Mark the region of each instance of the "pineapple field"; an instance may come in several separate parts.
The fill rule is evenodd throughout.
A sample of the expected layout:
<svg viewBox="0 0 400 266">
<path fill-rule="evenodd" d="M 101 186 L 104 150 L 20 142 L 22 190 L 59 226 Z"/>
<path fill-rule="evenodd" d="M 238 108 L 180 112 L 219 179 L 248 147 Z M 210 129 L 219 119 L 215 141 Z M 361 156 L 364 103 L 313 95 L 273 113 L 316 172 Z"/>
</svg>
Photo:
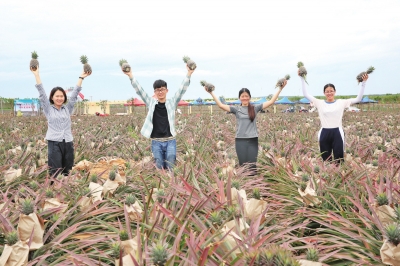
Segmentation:
<svg viewBox="0 0 400 266">
<path fill-rule="evenodd" d="M 400 113 L 396 111 L 369 111 L 357 113 L 345 112 L 343 122 L 346 139 L 345 161 L 340 167 L 321 161 L 317 139 L 320 122 L 317 113 L 260 113 L 257 117 L 259 137 L 258 174 L 250 177 L 246 168 L 238 167 L 235 149 L 235 117 L 224 113 L 181 115 L 177 118 L 177 164 L 172 173 L 155 169 L 152 162 L 150 142 L 139 134 L 146 113 L 138 113 L 133 116 L 114 116 L 110 117 L 72 116 L 75 156 L 75 165 L 69 176 L 57 176 L 50 180 L 47 175 L 47 145 L 44 139 L 47 128 L 46 117 L 20 117 L 0 116 L 0 265 L 255 265 L 400 265 L 400 184 Z"/>
</svg>

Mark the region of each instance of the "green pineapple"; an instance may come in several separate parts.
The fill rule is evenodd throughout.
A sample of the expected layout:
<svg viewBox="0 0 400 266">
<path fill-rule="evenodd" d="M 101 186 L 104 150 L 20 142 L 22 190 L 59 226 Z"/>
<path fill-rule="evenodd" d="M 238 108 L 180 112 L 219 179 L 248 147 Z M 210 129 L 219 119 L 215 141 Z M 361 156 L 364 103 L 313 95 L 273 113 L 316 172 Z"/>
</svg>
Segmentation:
<svg viewBox="0 0 400 266">
<path fill-rule="evenodd" d="M 119 236 L 121 241 L 125 241 L 129 239 L 129 237 L 127 231 L 123 230 L 122 230 L 119 232 Z"/>
<path fill-rule="evenodd" d="M 366 74 L 371 74 L 375 69 L 375 68 L 371 66 L 371 67 L 368 68 L 367 71 L 364 71 L 357 75 L 356 80 L 357 78 L 358 84 L 363 81 L 363 80 L 362 76 Z"/>
<path fill-rule="evenodd" d="M 304 182 L 308 182 L 309 180 L 309 176 L 305 174 L 303 174 L 302 177 L 302 181 Z"/>
<path fill-rule="evenodd" d="M 37 59 L 38 57 L 38 55 L 36 51 L 35 51 L 31 53 L 32 58 L 30 62 L 30 69 L 33 69 L 31 70 L 36 71 L 39 66 L 39 63 Z"/>
<path fill-rule="evenodd" d="M 33 181 L 30 182 L 29 185 L 32 189 L 32 190 L 36 191 L 39 187 L 39 186 L 37 182 L 33 180 Z"/>
<path fill-rule="evenodd" d="M 241 215 L 237 205 L 232 205 L 227 207 L 227 213 L 229 217 L 232 217 L 239 218 Z"/>
<path fill-rule="evenodd" d="M 21 210 L 21 212 L 26 215 L 28 215 L 34 212 L 34 201 L 33 203 L 32 199 L 27 198 L 22 201 Z"/>
<path fill-rule="evenodd" d="M 195 70 L 197 66 L 195 62 L 194 61 L 189 58 L 191 57 L 185 56 L 183 58 L 184 63 L 186 63 L 189 68 L 189 69 L 194 70 Z"/>
<path fill-rule="evenodd" d="M 98 179 L 98 178 L 97 174 L 92 174 L 90 178 L 91 182 L 96 183 L 97 183 Z"/>
<path fill-rule="evenodd" d="M 218 225 L 222 223 L 222 217 L 220 213 L 221 212 L 215 211 L 214 211 L 210 213 L 210 220 L 212 224 L 216 224 Z"/>
<path fill-rule="evenodd" d="M 209 83 L 204 80 L 203 80 L 201 81 L 200 82 L 201 86 L 206 87 L 204 88 L 208 91 L 206 92 L 211 92 L 215 90 L 215 86 L 213 84 Z"/>
<path fill-rule="evenodd" d="M 299 69 L 299 76 L 303 77 L 307 84 L 309 83 L 306 81 L 307 71 L 302 62 L 298 62 L 297 66 Z"/>
<path fill-rule="evenodd" d="M 90 65 L 88 63 L 88 59 L 86 55 L 82 55 L 80 58 L 81 63 L 83 64 L 84 72 L 88 74 L 91 74 L 92 73 L 92 69 Z"/>
<path fill-rule="evenodd" d="M 397 246 L 400 242 L 400 227 L 396 224 L 393 223 L 393 224 L 388 225 L 385 229 L 387 237 L 388 237 L 389 242 L 390 242 L 395 246 Z"/>
<path fill-rule="evenodd" d="M 154 265 L 155 266 L 165 266 L 170 255 L 168 253 L 167 244 L 162 245 L 160 244 L 153 244 L 152 248 L 150 250 L 150 257 Z"/>
<path fill-rule="evenodd" d="M 122 59 L 119 62 L 119 64 L 123 72 L 127 73 L 131 71 L 131 68 L 127 61 L 128 60 Z"/>
<path fill-rule="evenodd" d="M 378 205 L 379 206 L 388 205 L 389 203 L 386 193 L 379 193 L 376 198 Z"/>
<path fill-rule="evenodd" d="M 278 80 L 276 85 L 275 88 L 282 88 L 283 85 L 285 81 L 289 80 L 290 79 L 290 75 L 286 75 L 285 77 Z"/>
<path fill-rule="evenodd" d="M 134 196 L 131 194 L 130 194 L 126 196 L 125 203 L 127 205 L 132 205 L 134 204 L 136 200 Z"/>
<path fill-rule="evenodd" d="M 300 183 L 300 190 L 304 192 L 307 187 L 307 183 L 303 181 L 301 182 Z"/>
<path fill-rule="evenodd" d="M 254 198 L 259 200 L 261 199 L 260 190 L 259 188 L 254 188 L 252 193 Z"/>
<path fill-rule="evenodd" d="M 319 255 L 318 250 L 317 250 L 313 248 L 309 248 L 311 249 L 307 249 L 306 255 L 306 259 L 310 261 L 313 261 L 318 262 L 319 258 Z"/>
<path fill-rule="evenodd" d="M 19 239 L 18 236 L 17 231 L 13 231 L 5 235 L 5 240 L 7 245 L 11 246 L 17 243 Z"/>
<path fill-rule="evenodd" d="M 109 180 L 114 181 L 115 181 L 116 176 L 116 172 L 113 170 L 109 172 Z"/>
<path fill-rule="evenodd" d="M 52 189 L 51 188 L 47 188 L 45 192 L 46 197 L 49 198 L 54 198 L 54 193 Z"/>
<path fill-rule="evenodd" d="M 111 244 L 111 252 L 110 256 L 115 259 L 119 259 L 120 257 L 120 255 L 121 251 L 122 251 L 119 243 L 116 242 Z"/>
</svg>

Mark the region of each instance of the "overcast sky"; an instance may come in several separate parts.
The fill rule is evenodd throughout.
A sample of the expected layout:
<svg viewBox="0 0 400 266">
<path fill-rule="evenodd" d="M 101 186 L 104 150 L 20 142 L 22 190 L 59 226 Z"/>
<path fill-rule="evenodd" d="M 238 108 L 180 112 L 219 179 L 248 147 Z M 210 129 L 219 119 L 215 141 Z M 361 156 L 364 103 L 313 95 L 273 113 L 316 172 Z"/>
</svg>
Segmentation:
<svg viewBox="0 0 400 266">
<path fill-rule="evenodd" d="M 276 81 L 287 73 L 293 76 L 281 95 L 301 96 L 300 81 L 297 75 L 297 61 L 303 61 L 308 71 L 309 92 L 313 95 L 322 95 L 323 86 L 327 83 L 334 83 L 338 95 L 356 95 L 359 89 L 355 76 L 372 65 L 377 68 L 368 81 L 365 94 L 400 93 L 400 86 L 397 80 L 400 68 L 400 0 L 350 1 L 297 0 L 255 1 L 184 0 L 107 1 L 97 0 L 10 1 L 0 0 L 0 96 L 8 98 L 23 98 L 38 97 L 33 74 L 29 70 L 30 55 L 33 50 L 38 51 L 42 81 L 47 92 L 57 85 L 65 88 L 74 86 L 83 68 L 78 58 L 85 53 L 88 57 L 94 73 L 84 81 L 82 93 L 90 100 L 125 100 L 136 96 L 127 76 L 123 74 L 118 65 L 119 59 L 124 58 L 128 60 L 138 81 L 147 92 L 152 93 L 155 79 L 164 79 L 168 84 L 170 98 L 179 87 L 187 71 L 181 57 L 188 54 L 198 65 L 184 99 L 211 98 L 198 83 L 203 79 L 215 85 L 217 94 L 235 98 L 242 87 L 250 89 L 253 97 L 274 94 Z"/>
</svg>

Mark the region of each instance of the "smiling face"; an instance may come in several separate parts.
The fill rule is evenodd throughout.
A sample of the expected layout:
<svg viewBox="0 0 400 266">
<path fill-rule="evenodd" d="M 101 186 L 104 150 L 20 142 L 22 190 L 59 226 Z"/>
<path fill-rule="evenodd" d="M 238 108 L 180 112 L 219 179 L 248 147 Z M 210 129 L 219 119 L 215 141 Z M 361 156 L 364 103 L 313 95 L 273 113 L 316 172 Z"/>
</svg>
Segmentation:
<svg viewBox="0 0 400 266">
<path fill-rule="evenodd" d="M 54 102 L 54 106 L 59 109 L 62 105 L 64 103 L 65 99 L 63 92 L 59 90 L 57 90 L 54 94 L 52 98 L 53 102 Z"/>
<path fill-rule="evenodd" d="M 326 101 L 329 102 L 333 102 L 335 101 L 334 96 L 335 98 L 335 92 L 336 94 L 335 88 L 329 86 L 324 89 L 324 93 L 326 97 Z"/>
<path fill-rule="evenodd" d="M 162 88 L 158 88 L 154 90 L 154 92 L 158 100 L 158 101 L 162 103 L 166 101 L 166 95 L 168 91 L 169 90 L 165 87 L 160 87 Z"/>
<path fill-rule="evenodd" d="M 241 105 L 244 106 L 248 106 L 251 99 L 250 95 L 246 92 L 242 92 L 239 98 L 240 102 L 241 100 Z"/>
</svg>

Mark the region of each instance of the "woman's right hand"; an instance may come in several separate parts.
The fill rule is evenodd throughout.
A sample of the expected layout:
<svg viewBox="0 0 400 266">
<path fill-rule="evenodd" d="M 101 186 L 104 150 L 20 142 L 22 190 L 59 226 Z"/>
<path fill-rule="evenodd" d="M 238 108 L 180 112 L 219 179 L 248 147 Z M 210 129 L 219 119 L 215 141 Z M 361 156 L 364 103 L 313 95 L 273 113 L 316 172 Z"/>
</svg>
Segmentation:
<svg viewBox="0 0 400 266">
<path fill-rule="evenodd" d="M 212 91 L 208 91 L 206 87 L 204 87 L 205 91 L 210 94 L 212 93 Z"/>
<path fill-rule="evenodd" d="M 37 76 L 39 75 L 39 66 L 35 69 L 37 70 L 33 70 L 31 67 L 30 70 L 35 76 Z"/>
</svg>

